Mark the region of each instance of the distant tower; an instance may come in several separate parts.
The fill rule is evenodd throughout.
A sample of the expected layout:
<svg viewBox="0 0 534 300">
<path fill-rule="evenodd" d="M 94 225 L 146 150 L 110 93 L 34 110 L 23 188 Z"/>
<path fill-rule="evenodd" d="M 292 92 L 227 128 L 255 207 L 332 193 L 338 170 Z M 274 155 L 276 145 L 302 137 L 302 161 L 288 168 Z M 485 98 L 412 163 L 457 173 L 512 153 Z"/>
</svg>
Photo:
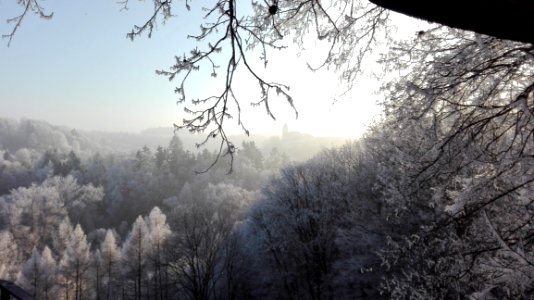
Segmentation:
<svg viewBox="0 0 534 300">
<path fill-rule="evenodd" d="M 286 122 L 283 127 L 282 135 L 282 139 L 285 139 L 288 135 L 288 126 Z"/>
</svg>

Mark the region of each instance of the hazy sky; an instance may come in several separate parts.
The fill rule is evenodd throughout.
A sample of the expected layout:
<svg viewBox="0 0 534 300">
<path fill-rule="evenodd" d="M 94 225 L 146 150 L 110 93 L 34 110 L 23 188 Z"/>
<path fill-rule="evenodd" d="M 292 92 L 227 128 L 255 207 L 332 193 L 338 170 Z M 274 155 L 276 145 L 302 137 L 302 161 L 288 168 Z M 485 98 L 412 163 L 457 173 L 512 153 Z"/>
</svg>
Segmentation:
<svg viewBox="0 0 534 300">
<path fill-rule="evenodd" d="M 176 105 L 177 98 L 173 91 L 177 81 L 171 83 L 164 77 L 155 75 L 155 69 L 164 69 L 171 65 L 175 54 L 182 55 L 196 45 L 193 41 L 186 39 L 187 34 L 197 33 L 200 20 L 197 13 L 184 10 L 174 11 L 178 16 L 163 26 L 159 26 L 150 39 L 143 37 L 132 42 L 125 37 L 134 24 L 140 24 L 145 21 L 151 12 L 151 2 L 132 1 L 129 11 L 121 11 L 116 1 L 102 0 L 56 0 L 42 2 L 48 11 L 54 11 L 53 20 L 45 21 L 32 15 L 24 21 L 8 49 L 5 38 L 0 45 L 0 117 L 41 119 L 56 124 L 86 130 L 129 131 L 135 132 L 150 127 L 167 127 L 183 119 L 182 107 Z M 341 91 L 336 75 L 329 71 L 311 73 L 306 67 L 304 58 L 296 56 L 297 50 L 293 48 L 279 54 L 273 53 L 269 60 L 268 79 L 289 83 L 300 116 L 296 121 L 293 112 L 280 100 L 280 105 L 274 105 L 277 121 L 273 121 L 266 115 L 263 107 L 249 109 L 248 98 L 242 99 L 242 106 L 248 109 L 245 121 L 252 133 L 279 132 L 284 123 L 288 123 L 291 130 L 296 130 L 320 136 L 358 136 L 364 129 L 363 123 L 368 123 L 380 110 L 374 103 L 377 98 L 373 93 L 377 83 L 363 78 L 349 97 L 331 104 Z M 14 0 L 0 0 L 0 19 L 5 20 L 20 13 L 21 9 Z M 214 88 L 211 77 L 196 78 L 189 82 L 190 95 L 200 91 L 208 91 Z M 241 92 L 253 98 L 257 87 L 253 82 L 238 78 Z M 2 21 L 0 28 L 2 34 L 8 33 L 13 26 Z M 308 52 L 303 56 L 313 60 L 314 53 Z M 199 6 L 202 1 L 193 1 L 192 6 Z"/>
</svg>

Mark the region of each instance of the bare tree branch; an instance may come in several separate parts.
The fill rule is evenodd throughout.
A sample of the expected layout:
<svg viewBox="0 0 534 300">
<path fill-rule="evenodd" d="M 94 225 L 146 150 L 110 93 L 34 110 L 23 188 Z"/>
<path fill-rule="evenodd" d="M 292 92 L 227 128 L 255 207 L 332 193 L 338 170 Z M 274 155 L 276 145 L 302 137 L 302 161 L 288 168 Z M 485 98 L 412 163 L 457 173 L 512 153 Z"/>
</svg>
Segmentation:
<svg viewBox="0 0 534 300">
<path fill-rule="evenodd" d="M 20 0 L 16 2 L 24 8 L 20 15 L 14 17 L 7 20 L 8 23 L 12 23 L 14 24 L 13 28 L 10 33 L 2 35 L 2 38 L 8 39 L 8 47 L 10 46 L 13 39 L 17 31 L 28 14 L 33 13 L 37 15 L 41 18 L 47 20 L 51 19 L 53 17 L 53 13 L 46 13 L 44 9 L 40 3 L 43 0 Z"/>
</svg>

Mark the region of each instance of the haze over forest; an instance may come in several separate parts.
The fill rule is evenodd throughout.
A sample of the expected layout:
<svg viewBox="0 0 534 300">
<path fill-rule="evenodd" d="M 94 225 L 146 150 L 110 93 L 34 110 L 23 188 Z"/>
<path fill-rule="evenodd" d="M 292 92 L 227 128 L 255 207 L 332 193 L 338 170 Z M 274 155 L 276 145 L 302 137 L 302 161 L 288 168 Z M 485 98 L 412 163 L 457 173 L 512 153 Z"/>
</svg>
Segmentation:
<svg viewBox="0 0 534 300">
<path fill-rule="evenodd" d="M 0 49 L 0 293 L 13 282 L 32 298 L 48 300 L 119 300 L 364 299 L 430 299 L 457 300 L 534 299 L 534 43 L 530 29 L 534 7 L 530 1 L 486 0 L 483 8 L 478 1 L 312 0 L 270 1 L 212 0 L 186 1 L 144 1 L 0 0 L 0 31 L 8 46 Z M 427 24 L 408 15 L 439 22 Z M 178 133 L 166 127 L 177 121 Z"/>
</svg>

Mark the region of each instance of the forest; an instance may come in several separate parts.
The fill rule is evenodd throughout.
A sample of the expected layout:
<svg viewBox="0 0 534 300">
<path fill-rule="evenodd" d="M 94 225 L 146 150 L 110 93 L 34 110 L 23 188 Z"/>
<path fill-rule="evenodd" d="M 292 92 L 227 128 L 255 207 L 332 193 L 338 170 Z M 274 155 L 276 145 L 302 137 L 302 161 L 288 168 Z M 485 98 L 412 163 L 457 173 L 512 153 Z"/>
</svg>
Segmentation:
<svg viewBox="0 0 534 300">
<path fill-rule="evenodd" d="M 252 2 L 253 16 L 242 16 L 235 0 L 219 0 L 207 11 L 198 35 L 188 36 L 205 47 L 193 47 L 189 54 L 177 54 L 172 66 L 155 72 L 175 82 L 178 100 L 187 116 L 175 129 L 204 135 L 197 152 L 179 135 L 143 145 L 129 137 L 106 140 L 103 134 L 93 134 L 26 119 L 0 119 L 0 278 L 15 282 L 36 299 L 157 299 L 315 299 L 534 299 L 534 46 L 529 36 L 514 40 L 514 33 L 492 35 L 492 31 L 475 32 L 429 23 L 406 39 L 391 39 L 389 10 L 363 1 L 334 1 L 327 7 L 320 1 Z M 267 49 L 281 50 L 284 37 L 291 37 L 298 47 L 306 45 L 305 35 L 310 33 L 327 45 L 323 67 L 336 69 L 342 84 L 349 89 L 355 87 L 370 57 L 378 62 L 382 113 L 361 138 L 340 145 L 332 140 L 321 140 L 331 147 L 318 146 L 319 140 L 285 130 L 282 136 L 258 142 L 229 136 L 227 122 L 235 122 L 248 137 L 249 132 L 241 118 L 241 104 L 234 76 L 243 71 L 257 83 L 259 99 L 251 104 L 263 107 L 270 118 L 276 119 L 269 102 L 277 97 L 298 115 L 288 84 L 267 80 L 247 58 L 261 52 L 260 61 L 267 65 Z M 133 40 L 148 34 L 174 16 L 171 1 L 153 0 L 155 12 L 126 35 Z M 210 78 L 223 77 L 224 84 L 214 85 L 215 93 L 205 98 L 189 95 L 187 76 L 207 66 Z M 51 18 L 37 0 L 27 0 L 23 13 L 12 20 L 16 25 L 6 37 L 11 42 L 23 17 L 30 11 L 45 19 Z M 527 1 L 509 1 L 528 7 Z M 470 21 L 466 29 L 477 29 Z"/>
<path fill-rule="evenodd" d="M 215 164 L 207 173 L 195 174 L 216 158 L 217 152 L 206 150 L 196 153 L 185 149 L 177 135 L 154 149 L 144 146 L 132 152 L 113 152 L 85 133 L 53 126 L 39 121 L 1 119 L 0 124 L 0 277 L 14 281 L 38 299 L 431 299 L 459 299 L 464 296 L 473 299 L 527 299 L 533 296 L 532 181 L 532 114 L 527 114 L 531 98 L 503 102 L 499 95 L 475 106 L 459 102 L 448 107 L 439 101 L 426 105 L 429 95 L 414 89 L 392 90 L 384 119 L 370 128 L 364 137 L 341 146 L 323 150 L 309 160 L 296 162 L 275 148 L 266 154 L 253 142 L 243 141 L 234 154 L 233 173 L 224 163 Z M 504 59 L 497 46 L 505 43 L 488 38 L 497 50 L 495 60 Z M 450 94 L 463 85 L 461 81 L 443 91 Z M 449 53 L 456 60 L 459 53 Z"/>
</svg>

